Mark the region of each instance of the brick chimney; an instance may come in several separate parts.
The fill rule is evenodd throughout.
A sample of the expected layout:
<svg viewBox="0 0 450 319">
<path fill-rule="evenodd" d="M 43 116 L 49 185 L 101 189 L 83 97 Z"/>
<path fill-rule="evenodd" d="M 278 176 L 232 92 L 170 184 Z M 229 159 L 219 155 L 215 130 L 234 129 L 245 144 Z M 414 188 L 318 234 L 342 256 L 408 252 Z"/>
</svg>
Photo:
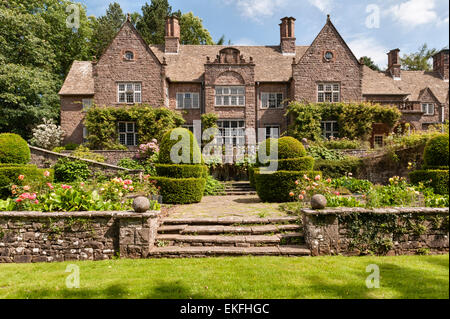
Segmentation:
<svg viewBox="0 0 450 319">
<path fill-rule="evenodd" d="M 177 54 L 179 50 L 180 42 L 180 28 L 179 21 L 178 17 L 174 16 L 169 16 L 171 17 L 167 17 L 166 21 L 165 34 L 165 52 L 168 53 Z"/>
<path fill-rule="evenodd" d="M 438 72 L 439 72 L 444 81 L 449 81 L 449 49 L 444 49 L 437 53 L 433 56 L 433 71 Z"/>
<path fill-rule="evenodd" d="M 393 49 L 395 50 L 391 50 L 388 54 L 388 67 L 387 71 L 391 74 L 395 81 L 396 80 L 401 80 L 401 68 L 400 59 L 399 55 L 400 49 Z"/>
<path fill-rule="evenodd" d="M 280 30 L 280 40 L 281 52 L 285 55 L 296 55 L 296 48 L 295 27 L 295 23 L 296 19 L 292 17 L 286 17 L 281 19 Z"/>
</svg>

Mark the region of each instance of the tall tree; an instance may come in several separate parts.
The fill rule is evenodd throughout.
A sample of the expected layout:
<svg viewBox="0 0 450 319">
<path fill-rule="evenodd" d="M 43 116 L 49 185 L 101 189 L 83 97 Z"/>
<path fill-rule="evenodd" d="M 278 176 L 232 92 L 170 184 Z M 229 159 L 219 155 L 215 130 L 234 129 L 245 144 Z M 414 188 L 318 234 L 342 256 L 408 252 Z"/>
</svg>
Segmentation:
<svg viewBox="0 0 450 319">
<path fill-rule="evenodd" d="M 142 15 L 141 19 L 137 22 L 136 27 L 146 42 L 150 44 L 164 44 L 165 38 L 165 21 L 167 17 L 173 14 L 172 8 L 169 4 L 168 0 L 151 0 L 151 4 L 145 3 L 142 9 Z M 179 16 L 181 16 L 180 12 L 175 13 Z"/>
<path fill-rule="evenodd" d="M 191 12 L 182 15 L 180 19 L 181 38 L 180 41 L 182 44 L 203 45 L 213 45 L 214 43 L 210 34 L 208 30 L 203 27 L 202 19 L 196 16 Z"/>
<path fill-rule="evenodd" d="M 419 70 L 428 71 L 432 70 L 432 64 L 429 62 L 432 56 L 438 52 L 435 48 L 429 49 L 428 48 L 427 44 L 423 44 L 418 50 L 417 52 L 412 53 L 408 55 L 405 54 L 401 59 L 402 67 L 407 70 Z"/>
<path fill-rule="evenodd" d="M 361 58 L 363 63 L 367 66 L 373 70 L 377 71 L 381 71 L 380 70 L 379 66 L 375 64 L 373 60 L 370 57 L 364 56 Z"/>
</svg>

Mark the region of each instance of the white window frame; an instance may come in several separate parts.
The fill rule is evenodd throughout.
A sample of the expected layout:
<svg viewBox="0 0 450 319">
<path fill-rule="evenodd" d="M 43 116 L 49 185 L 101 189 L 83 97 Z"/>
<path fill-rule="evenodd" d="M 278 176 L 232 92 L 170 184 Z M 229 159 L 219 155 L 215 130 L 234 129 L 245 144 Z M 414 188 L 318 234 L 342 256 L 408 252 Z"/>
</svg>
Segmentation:
<svg viewBox="0 0 450 319">
<path fill-rule="evenodd" d="M 91 98 L 85 98 L 87 99 L 82 99 L 82 110 L 86 112 L 92 107 L 93 103 L 93 99 Z"/>
<path fill-rule="evenodd" d="M 222 107 L 245 107 L 246 99 L 246 91 L 245 86 L 215 86 L 215 106 Z"/>
<path fill-rule="evenodd" d="M 200 107 L 200 95 L 199 93 L 187 92 L 180 92 L 176 93 L 176 109 L 199 109 Z M 190 105 L 186 105 L 188 100 L 190 101 Z M 180 107 L 180 102 L 182 99 L 182 104 Z"/>
<path fill-rule="evenodd" d="M 137 146 L 138 142 L 138 136 L 135 122 L 124 122 L 122 121 L 117 124 L 119 142 L 121 145 L 130 146 Z M 129 143 L 128 137 L 129 135 L 133 135 L 133 142 Z M 125 131 L 121 131 L 120 128 L 121 124 L 125 125 Z M 124 142 L 122 142 L 122 138 L 124 138 Z"/>
<path fill-rule="evenodd" d="M 317 83 L 317 102 L 320 103 L 337 103 L 341 101 L 341 87 L 340 83 L 325 82 L 323 83 Z M 328 94 L 330 98 L 327 98 Z"/>
<path fill-rule="evenodd" d="M 261 108 L 264 109 L 272 109 L 283 108 L 284 106 L 284 94 L 281 92 L 261 92 L 261 99 L 260 97 L 261 103 Z M 276 104 L 271 104 L 273 102 Z M 281 95 L 281 100 L 280 98 Z"/>
<path fill-rule="evenodd" d="M 272 138 L 279 138 L 280 136 L 280 125 L 266 125 L 265 128 L 265 139 Z M 278 134 L 273 134 L 273 129 L 277 129 L 278 130 Z M 268 135 L 268 129 L 270 129 L 270 133 Z"/>
<path fill-rule="evenodd" d="M 140 82 L 118 82 L 117 84 L 117 88 L 118 94 L 117 99 L 118 103 L 125 104 L 141 104 L 142 102 L 142 83 Z"/>
<path fill-rule="evenodd" d="M 339 137 L 339 131 L 338 122 L 336 121 L 321 121 L 321 125 L 322 135 L 325 139 L 329 139 L 331 137 Z M 327 124 L 329 124 L 331 125 L 331 129 L 327 129 Z"/>
<path fill-rule="evenodd" d="M 83 135 L 82 140 L 83 138 L 83 143 L 86 143 L 88 140 L 89 132 L 86 126 L 83 126 Z"/>
<path fill-rule="evenodd" d="M 222 143 L 219 144 L 226 145 L 230 145 L 237 146 L 238 144 L 241 146 L 245 145 L 245 120 L 241 119 L 223 119 L 218 121 L 217 123 L 219 131 L 219 135 L 215 138 L 217 143 L 217 139 L 221 139 Z M 237 123 L 235 128 L 232 123 Z M 239 139 L 239 144 L 238 142 Z"/>
<path fill-rule="evenodd" d="M 374 145 L 375 149 L 377 147 L 383 147 L 385 142 L 385 136 L 381 134 L 377 134 L 375 135 L 374 136 Z M 381 138 L 381 146 L 380 143 L 377 143 L 377 138 Z"/>
<path fill-rule="evenodd" d="M 433 103 L 422 103 L 422 112 L 424 112 L 424 115 L 432 116 L 435 115 L 435 104 Z M 432 110 L 432 112 L 429 111 Z"/>
</svg>

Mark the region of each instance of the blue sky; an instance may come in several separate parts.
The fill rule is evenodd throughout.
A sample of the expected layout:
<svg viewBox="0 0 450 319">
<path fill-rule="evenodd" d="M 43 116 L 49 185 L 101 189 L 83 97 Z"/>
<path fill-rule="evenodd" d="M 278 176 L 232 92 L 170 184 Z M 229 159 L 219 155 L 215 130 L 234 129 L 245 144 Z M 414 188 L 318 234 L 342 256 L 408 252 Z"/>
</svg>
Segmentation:
<svg viewBox="0 0 450 319">
<path fill-rule="evenodd" d="M 426 43 L 431 47 L 440 49 L 448 45 L 449 33 L 449 5 L 448 0 L 259 0 L 169 0 L 173 9 L 193 13 L 203 19 L 204 26 L 209 30 L 215 41 L 223 35 L 235 45 L 270 45 L 279 44 L 279 28 L 280 18 L 287 16 L 296 17 L 296 36 L 298 45 L 309 45 L 324 25 L 328 12 L 337 28 L 357 57 L 365 55 L 371 56 L 382 68 L 387 64 L 387 52 L 391 49 L 400 48 L 401 54 L 416 51 L 421 44 Z M 87 6 L 88 14 L 98 16 L 103 15 L 111 0 L 79 0 Z M 116 0 L 125 12 L 140 12 L 142 5 L 151 0 Z"/>
</svg>

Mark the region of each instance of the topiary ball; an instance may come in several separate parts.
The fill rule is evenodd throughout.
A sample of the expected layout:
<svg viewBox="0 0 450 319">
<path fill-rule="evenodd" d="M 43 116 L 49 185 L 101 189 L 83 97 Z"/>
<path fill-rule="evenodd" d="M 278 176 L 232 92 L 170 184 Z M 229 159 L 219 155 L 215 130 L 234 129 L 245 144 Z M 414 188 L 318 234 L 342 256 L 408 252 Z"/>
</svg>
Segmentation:
<svg viewBox="0 0 450 319">
<path fill-rule="evenodd" d="M 442 134 L 431 139 L 427 144 L 424 151 L 424 165 L 428 168 L 449 166 L 449 135 L 445 134 Z"/>
<path fill-rule="evenodd" d="M 16 134 L 8 133 L 0 134 L 0 163 L 26 164 L 30 162 L 31 156 L 29 147 L 26 141 L 20 136 Z"/>
<path fill-rule="evenodd" d="M 259 155 L 266 150 L 267 157 L 269 154 L 270 149 L 272 155 L 277 146 L 278 148 L 278 160 L 299 158 L 304 157 L 308 154 L 307 153 L 302 143 L 296 139 L 292 137 L 284 137 L 279 139 L 268 139 L 261 144 L 258 150 L 258 161 L 259 159 Z"/>
<path fill-rule="evenodd" d="M 175 128 L 166 133 L 163 137 L 160 144 L 159 163 L 164 164 L 198 164 L 203 163 L 203 161 L 200 148 L 199 147 L 197 141 L 191 131 L 184 128 Z M 177 158 L 171 158 L 171 154 L 173 147 L 175 147 L 174 152 Z M 182 154 L 186 152 L 185 154 L 189 154 L 189 158 L 188 158 Z"/>
</svg>

